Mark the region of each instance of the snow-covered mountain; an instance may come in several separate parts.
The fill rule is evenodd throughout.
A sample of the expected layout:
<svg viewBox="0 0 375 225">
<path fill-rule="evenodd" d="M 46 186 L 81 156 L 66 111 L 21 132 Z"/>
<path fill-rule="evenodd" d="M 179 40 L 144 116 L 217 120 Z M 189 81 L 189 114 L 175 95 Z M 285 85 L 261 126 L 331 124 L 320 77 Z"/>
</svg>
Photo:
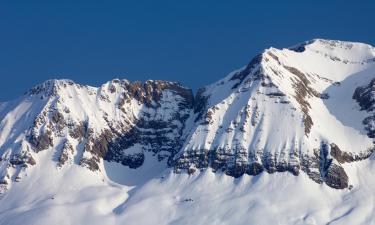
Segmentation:
<svg viewBox="0 0 375 225">
<path fill-rule="evenodd" d="M 192 91 L 174 82 L 149 80 L 144 83 L 115 79 L 104 84 L 99 88 L 80 85 L 68 80 L 49 80 L 31 89 L 18 99 L 0 104 L 0 224 L 18 224 L 26 220 L 33 224 L 230 224 L 267 224 L 277 222 L 289 224 L 320 224 L 329 222 L 374 224 L 375 208 L 375 179 L 371 178 L 375 171 L 374 152 L 375 122 L 375 48 L 367 44 L 317 39 L 285 49 L 269 48 L 253 58 L 249 64 L 211 85 L 201 88 L 194 97 Z"/>
<path fill-rule="evenodd" d="M 1 104 L 1 155 L 2 191 L 8 189 L 12 182 L 20 180 L 29 167 L 39 163 L 38 153 L 42 151 L 50 151 L 54 153 L 52 160 L 56 161 L 56 166 L 61 169 L 75 163 L 92 171 L 101 173 L 105 172 L 103 165 L 103 159 L 109 162 L 117 162 L 134 169 L 142 165 L 145 157 L 145 153 L 149 153 L 162 162 L 179 150 L 182 143 L 182 133 L 185 126 L 185 121 L 190 117 L 193 101 L 192 91 L 175 83 L 162 81 L 148 81 L 143 84 L 139 82 L 131 83 L 126 80 L 113 80 L 97 88 L 80 85 L 68 80 L 49 80 L 33 88 L 18 100 Z"/>
<path fill-rule="evenodd" d="M 237 177 L 245 174 L 256 175 L 265 170 L 270 173 L 288 171 L 297 176 L 301 170 L 318 183 L 325 182 L 330 186 L 336 188 L 348 188 L 348 178 L 341 164 L 368 158 L 374 150 L 372 135 L 365 135 L 372 129 L 362 125 L 366 113 L 361 112 L 360 106 L 368 104 L 374 104 L 371 93 L 367 94 L 373 85 L 362 91 L 364 96 L 360 96 L 361 85 L 365 85 L 374 78 L 375 52 L 374 48 L 368 45 L 334 41 L 316 40 L 288 49 L 279 50 L 271 47 L 256 57 L 245 67 L 230 74 L 225 78 L 199 91 L 195 101 L 199 101 L 197 122 L 183 148 L 175 157 L 177 168 L 204 168 L 209 166 L 216 170 L 223 170 L 229 175 Z M 358 89 L 354 97 L 360 104 L 352 99 L 357 87 Z"/>
</svg>

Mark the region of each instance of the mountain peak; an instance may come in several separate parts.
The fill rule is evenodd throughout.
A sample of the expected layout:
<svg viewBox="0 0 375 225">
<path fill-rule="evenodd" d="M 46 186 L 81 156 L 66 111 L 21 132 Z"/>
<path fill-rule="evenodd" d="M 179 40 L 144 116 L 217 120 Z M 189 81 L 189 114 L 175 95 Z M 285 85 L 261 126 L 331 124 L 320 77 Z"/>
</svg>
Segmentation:
<svg viewBox="0 0 375 225">
<path fill-rule="evenodd" d="M 331 57 L 333 59 L 342 61 L 348 63 L 366 63 L 375 61 L 375 48 L 368 44 L 357 42 L 344 41 L 323 39 L 313 39 L 296 45 L 289 48 L 288 49 L 299 53 L 303 53 L 306 49 L 307 50 L 312 53 L 317 53 L 322 55 Z"/>
<path fill-rule="evenodd" d="M 35 86 L 25 93 L 28 95 L 33 96 L 37 95 L 41 95 L 44 97 L 53 96 L 51 95 L 56 95 L 59 89 L 65 88 L 69 86 L 73 86 L 77 84 L 73 81 L 69 79 L 49 79 Z"/>
</svg>

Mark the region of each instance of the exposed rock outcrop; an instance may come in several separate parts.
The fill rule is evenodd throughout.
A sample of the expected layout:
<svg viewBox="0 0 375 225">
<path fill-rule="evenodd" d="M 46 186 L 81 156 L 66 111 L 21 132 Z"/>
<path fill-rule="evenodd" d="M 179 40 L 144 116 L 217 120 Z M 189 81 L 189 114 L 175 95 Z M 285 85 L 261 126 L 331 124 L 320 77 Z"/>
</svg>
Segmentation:
<svg viewBox="0 0 375 225">
<path fill-rule="evenodd" d="M 353 99 L 357 101 L 361 108 L 361 110 L 365 110 L 368 112 L 374 112 L 375 106 L 375 79 L 372 79 L 367 85 L 361 86 L 355 89 L 355 91 L 353 95 Z M 367 117 L 363 120 L 363 124 L 368 134 L 371 138 L 375 138 L 375 114 Z"/>
</svg>

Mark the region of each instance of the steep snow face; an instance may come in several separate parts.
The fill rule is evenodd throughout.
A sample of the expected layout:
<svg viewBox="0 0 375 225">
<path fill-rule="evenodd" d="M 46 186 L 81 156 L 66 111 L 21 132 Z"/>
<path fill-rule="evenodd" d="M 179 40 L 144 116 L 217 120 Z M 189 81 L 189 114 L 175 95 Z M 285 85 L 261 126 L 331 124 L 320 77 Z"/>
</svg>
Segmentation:
<svg viewBox="0 0 375 225">
<path fill-rule="evenodd" d="M 182 87 L 176 83 L 161 81 L 147 81 L 143 84 L 139 82 L 131 83 L 126 80 L 113 80 L 97 88 L 76 84 L 69 80 L 50 80 L 33 88 L 18 100 L 2 104 L 0 114 L 2 115 L 0 141 L 1 168 L 0 173 L 1 187 L 3 191 L 9 187 L 13 181 L 18 181 L 26 172 L 26 168 L 38 162 L 37 152 L 46 150 L 54 152 L 52 159 L 59 168 L 76 164 L 100 173 L 105 171 L 102 159 L 122 164 L 131 168 L 136 168 L 142 165 L 145 159 L 145 152 L 150 152 L 162 163 L 166 166 L 166 158 L 176 152 L 181 144 L 180 138 L 185 125 L 185 121 L 189 116 L 192 108 L 193 98 L 191 90 Z"/>
<path fill-rule="evenodd" d="M 323 40 L 317 39 L 295 47 L 281 50 L 270 48 L 254 58 L 247 66 L 230 74 L 225 78 L 200 90 L 196 99 L 200 107 L 195 110 L 197 124 L 191 130 L 190 136 L 186 141 L 181 152 L 175 156 L 175 169 L 188 169 L 191 173 L 197 168 L 212 167 L 215 171 L 220 170 L 237 177 L 245 173 L 255 175 L 265 170 L 269 172 L 282 171 L 289 171 L 296 175 L 302 170 L 317 182 L 326 182 L 330 187 L 343 188 L 348 186 L 348 177 L 340 164 L 366 158 L 373 152 L 373 139 L 369 137 L 362 122 L 368 113 L 359 111 L 359 106 L 352 97 L 356 87 L 369 81 L 375 75 L 375 49 L 366 44 Z"/>
</svg>

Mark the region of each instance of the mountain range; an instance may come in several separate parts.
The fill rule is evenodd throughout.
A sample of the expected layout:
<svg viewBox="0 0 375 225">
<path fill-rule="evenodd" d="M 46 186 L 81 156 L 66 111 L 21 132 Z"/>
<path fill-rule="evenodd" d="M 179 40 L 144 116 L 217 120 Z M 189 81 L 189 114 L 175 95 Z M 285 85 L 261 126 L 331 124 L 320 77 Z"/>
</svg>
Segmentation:
<svg viewBox="0 0 375 225">
<path fill-rule="evenodd" d="M 49 80 L 32 88 L 15 100 L 0 103 L 0 224 L 54 224 L 307 224 L 375 224 L 375 179 L 371 177 L 375 172 L 375 152 L 375 48 L 367 44 L 333 40 L 315 39 L 284 49 L 269 48 L 257 55 L 244 67 L 232 72 L 219 81 L 199 89 L 196 93 L 176 82 L 154 80 L 131 82 L 124 79 L 114 79 L 98 87 L 78 84 L 70 80 Z"/>
</svg>

